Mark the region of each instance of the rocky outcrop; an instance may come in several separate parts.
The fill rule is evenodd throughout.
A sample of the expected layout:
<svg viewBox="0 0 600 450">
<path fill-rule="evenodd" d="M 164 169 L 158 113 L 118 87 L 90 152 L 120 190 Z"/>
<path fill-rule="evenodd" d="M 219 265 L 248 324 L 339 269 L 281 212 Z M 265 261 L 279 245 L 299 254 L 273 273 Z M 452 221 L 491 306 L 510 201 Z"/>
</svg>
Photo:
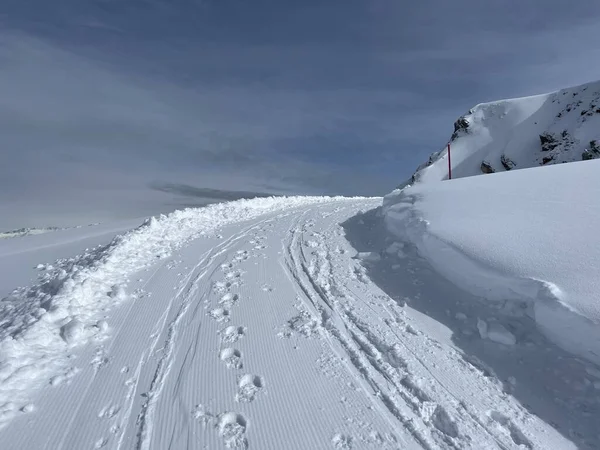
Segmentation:
<svg viewBox="0 0 600 450">
<path fill-rule="evenodd" d="M 488 174 L 491 173 L 495 173 L 495 170 L 489 162 L 484 160 L 481 164 L 481 171 Z"/>
<path fill-rule="evenodd" d="M 600 158 L 600 145 L 597 140 L 592 140 L 589 144 L 589 148 L 586 148 L 582 154 L 582 160 L 590 160 L 598 158 Z"/>
<path fill-rule="evenodd" d="M 454 124 L 454 131 L 451 137 L 451 141 L 453 141 L 457 139 L 461 134 L 467 133 L 469 126 L 469 122 L 465 116 L 461 116 Z"/>
<path fill-rule="evenodd" d="M 505 169 L 508 171 L 512 169 L 516 166 L 516 165 L 517 164 L 504 154 L 502 154 L 501 157 L 501 162 Z"/>
<path fill-rule="evenodd" d="M 582 154 L 582 159 L 583 161 L 595 159 L 596 157 L 589 149 L 585 149 L 583 153 Z"/>
<path fill-rule="evenodd" d="M 541 146 L 542 151 L 550 151 L 554 149 L 559 145 L 559 141 L 553 134 L 548 132 L 544 132 L 543 134 L 539 135 Z"/>
</svg>

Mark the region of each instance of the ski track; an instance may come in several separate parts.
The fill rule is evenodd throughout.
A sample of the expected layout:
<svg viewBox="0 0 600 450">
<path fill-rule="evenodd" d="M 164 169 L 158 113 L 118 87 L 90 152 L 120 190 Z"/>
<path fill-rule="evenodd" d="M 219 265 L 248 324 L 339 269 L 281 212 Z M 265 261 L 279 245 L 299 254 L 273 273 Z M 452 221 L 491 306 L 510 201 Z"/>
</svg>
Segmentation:
<svg viewBox="0 0 600 450">
<path fill-rule="evenodd" d="M 40 390 L 33 407 L 0 432 L 0 448 L 221 449 L 457 449 L 520 449 L 572 448 L 553 429 L 528 413 L 496 380 L 468 362 L 456 348 L 429 335 L 412 316 L 412 310 L 389 297 L 369 280 L 362 263 L 346 240 L 341 223 L 358 212 L 378 207 L 379 200 L 344 200 L 269 213 L 242 226 L 225 226 L 218 232 L 227 238 L 197 239 L 141 275 L 135 298 L 110 314 L 111 329 L 105 340 L 73 352 L 72 370 L 65 384 Z"/>
</svg>

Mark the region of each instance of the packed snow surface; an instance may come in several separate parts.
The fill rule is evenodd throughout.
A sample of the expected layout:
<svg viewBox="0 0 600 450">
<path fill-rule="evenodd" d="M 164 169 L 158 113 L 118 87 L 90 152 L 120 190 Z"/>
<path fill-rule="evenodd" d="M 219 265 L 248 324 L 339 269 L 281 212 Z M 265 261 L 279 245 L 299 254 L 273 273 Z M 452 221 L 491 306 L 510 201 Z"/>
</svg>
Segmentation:
<svg viewBox="0 0 600 450">
<path fill-rule="evenodd" d="M 36 247 L 40 239 L 60 233 L 23 237 L 20 246 L 33 242 L 29 253 L 22 246 L 14 256 L 41 254 L 38 280 L 29 287 L 19 288 L 0 302 L 0 448 L 58 449 L 398 449 L 558 449 L 597 448 L 600 372 L 548 343 L 533 328 L 526 337 L 531 346 L 525 346 L 523 333 L 477 305 L 473 295 L 446 282 L 417 254 L 411 241 L 387 238 L 377 209 L 382 199 L 295 197 L 256 199 L 181 211 L 151 221 L 112 240 L 107 228 L 102 245 L 93 237 L 53 246 L 59 259 L 49 263 L 48 246 Z M 73 258 L 63 253 L 92 239 L 97 244 Z"/>
<path fill-rule="evenodd" d="M 110 244 L 86 252 L 74 258 L 59 260 L 55 266 L 45 267 L 38 283 L 30 287 L 17 289 L 3 299 L 0 305 L 0 377 L 3 381 L 0 388 L 0 410 L 0 426 L 13 415 L 13 405 L 26 396 L 26 388 L 39 382 L 44 375 L 64 365 L 64 346 L 69 347 L 90 340 L 101 339 L 103 334 L 102 313 L 129 297 L 125 289 L 131 275 L 153 264 L 156 260 L 168 257 L 172 252 L 191 240 L 212 231 L 222 225 L 250 219 L 266 212 L 292 206 L 323 202 L 328 199 L 306 197 L 285 199 L 270 198 L 219 204 L 202 209 L 190 209 L 147 220 L 142 226 L 113 240 Z"/>
<path fill-rule="evenodd" d="M 596 363 L 600 363 L 600 246 L 598 242 L 598 227 L 600 223 L 600 160 L 577 163 L 435 183 L 422 183 L 391 194 L 384 200 L 385 220 L 388 228 L 397 236 L 415 244 L 422 255 L 429 259 L 440 273 L 481 297 L 498 302 L 522 302 L 522 307 L 550 337 L 567 349 Z"/>
</svg>

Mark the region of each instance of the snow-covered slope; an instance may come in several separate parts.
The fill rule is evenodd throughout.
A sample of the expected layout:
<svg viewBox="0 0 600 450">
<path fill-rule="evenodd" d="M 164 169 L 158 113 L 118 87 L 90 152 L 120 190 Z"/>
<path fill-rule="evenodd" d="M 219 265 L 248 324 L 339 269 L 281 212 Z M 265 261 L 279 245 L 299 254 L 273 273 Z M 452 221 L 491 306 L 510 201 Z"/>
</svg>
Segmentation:
<svg viewBox="0 0 600 450">
<path fill-rule="evenodd" d="M 459 178 L 487 173 L 578 161 L 600 157 L 600 81 L 544 95 L 479 104 L 455 122 L 451 143 L 452 178 Z M 432 154 L 427 162 L 420 166 L 407 184 L 445 180 L 448 176 L 447 147 L 439 152 Z"/>
<path fill-rule="evenodd" d="M 38 283 L 18 290 L 0 302 L 0 448 L 78 449 L 89 448 L 126 449 L 428 449 L 559 449 L 593 448 L 595 407 L 586 408 L 591 418 L 564 408 L 540 394 L 540 378 L 531 376 L 529 361 L 505 374 L 481 360 L 474 348 L 458 348 L 450 328 L 417 310 L 421 304 L 469 298 L 467 292 L 455 292 L 442 285 L 443 297 L 433 290 L 441 281 L 407 248 L 400 252 L 398 243 L 385 253 L 379 242 L 384 237 L 369 210 L 379 205 L 382 199 L 281 198 L 244 201 L 179 212 L 151 221 L 101 247 L 44 267 Z M 566 372 L 548 370 L 548 363 L 560 354 L 551 348 L 540 358 L 529 358 L 549 386 L 561 386 Z M 557 399 L 579 398 L 571 389 L 565 389 Z M 487 348 L 485 355 L 503 359 L 503 352 Z M 402 282 L 397 291 L 378 281 Z M 461 327 L 476 326 L 466 317 Z M 58 232 L 35 237 L 61 236 Z M 583 369 L 570 371 L 580 377 Z"/>
<path fill-rule="evenodd" d="M 600 160 L 461 179 L 442 183 L 420 183 L 387 196 L 384 202 L 384 217 L 389 230 L 397 236 L 416 245 L 421 255 L 429 259 L 441 274 L 482 298 L 496 302 L 500 310 L 496 319 L 501 322 L 503 316 L 530 315 L 546 334 L 566 349 L 600 365 L 600 275 L 600 247 L 597 236 L 600 223 L 600 176 Z M 518 343 L 520 329 L 504 335 Z"/>
<path fill-rule="evenodd" d="M 418 280 L 429 294 L 411 298 L 414 307 L 454 329 L 453 339 L 462 349 L 483 359 L 494 372 L 503 371 L 510 384 L 520 385 L 522 378 L 533 380 L 518 397 L 534 412 L 558 429 L 568 428 L 567 435 L 581 448 L 600 448 L 600 439 L 594 423 L 586 419 L 600 415 L 600 285 L 600 247 L 597 236 L 600 225 L 600 159 L 600 81 L 546 95 L 481 104 L 457 121 L 451 140 L 452 180 L 448 181 L 448 153 L 446 149 L 432 155 L 407 182 L 385 197 L 378 218 L 388 234 L 386 254 L 397 260 L 409 259 L 415 267 L 428 274 Z M 380 270 L 370 273 L 381 285 L 394 285 Z"/>
</svg>

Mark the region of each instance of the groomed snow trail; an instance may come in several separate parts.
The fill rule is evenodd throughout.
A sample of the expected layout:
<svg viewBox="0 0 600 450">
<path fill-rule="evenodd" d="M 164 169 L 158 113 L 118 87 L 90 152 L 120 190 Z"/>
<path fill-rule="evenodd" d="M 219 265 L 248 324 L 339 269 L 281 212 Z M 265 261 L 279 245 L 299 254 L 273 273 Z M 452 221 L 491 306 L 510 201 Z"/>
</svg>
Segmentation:
<svg viewBox="0 0 600 450">
<path fill-rule="evenodd" d="M 0 431 L 0 448 L 81 449 L 89 448 L 128 449 L 512 449 L 575 448 L 552 428 L 526 411 L 498 382 L 467 361 L 448 341 L 438 340 L 401 301 L 389 297 L 369 280 L 364 264 L 380 255 L 358 254 L 346 239 L 341 224 L 358 213 L 380 206 L 381 199 L 321 199 L 280 205 L 229 223 L 224 221 L 201 237 L 187 234 L 179 245 L 171 245 L 167 256 L 127 274 L 127 293 L 117 306 L 105 309 L 82 325 L 102 322 L 103 331 L 80 345 L 67 345 L 53 372 L 47 367 L 42 375 L 53 375 L 43 383 L 27 383 L 29 404 L 0 405 L 11 416 Z M 142 238 L 137 245 L 148 247 Z"/>
</svg>

